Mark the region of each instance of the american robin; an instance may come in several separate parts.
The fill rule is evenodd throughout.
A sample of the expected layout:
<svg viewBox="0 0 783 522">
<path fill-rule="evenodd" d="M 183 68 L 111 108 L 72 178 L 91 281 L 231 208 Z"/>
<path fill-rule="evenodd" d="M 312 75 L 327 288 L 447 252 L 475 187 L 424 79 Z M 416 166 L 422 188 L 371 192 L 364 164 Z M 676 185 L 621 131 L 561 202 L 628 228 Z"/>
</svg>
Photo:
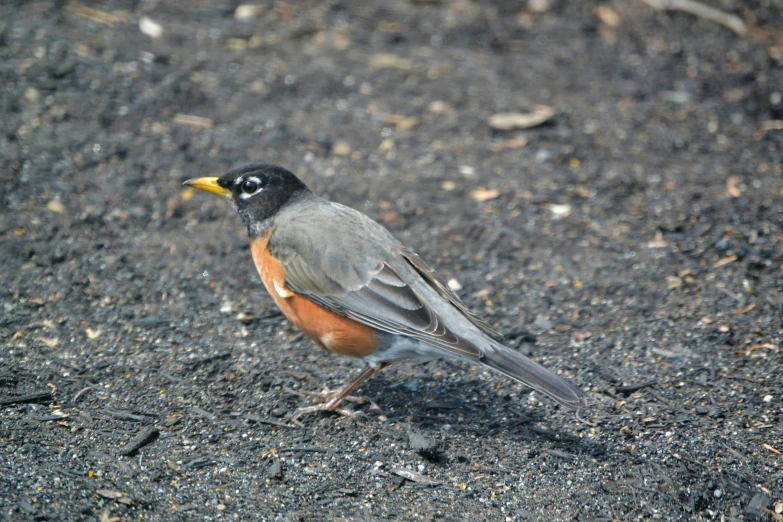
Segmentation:
<svg viewBox="0 0 783 522">
<path fill-rule="evenodd" d="M 247 229 L 252 257 L 266 289 L 285 316 L 319 346 L 332 353 L 362 358 L 368 367 L 345 387 L 331 394 L 326 402 L 298 410 L 296 416 L 311 412 L 335 410 L 346 397 L 372 375 L 392 362 L 408 359 L 452 358 L 488 367 L 549 396 L 562 405 L 574 409 L 591 404 L 594 400 L 579 388 L 517 352 L 500 344 L 499 335 L 484 321 L 465 307 L 440 276 L 416 254 L 397 240 L 380 224 L 354 209 L 320 198 L 292 173 L 277 165 L 254 163 L 234 169 L 219 177 L 205 177 L 185 181 L 184 185 L 224 196 L 239 214 Z"/>
</svg>

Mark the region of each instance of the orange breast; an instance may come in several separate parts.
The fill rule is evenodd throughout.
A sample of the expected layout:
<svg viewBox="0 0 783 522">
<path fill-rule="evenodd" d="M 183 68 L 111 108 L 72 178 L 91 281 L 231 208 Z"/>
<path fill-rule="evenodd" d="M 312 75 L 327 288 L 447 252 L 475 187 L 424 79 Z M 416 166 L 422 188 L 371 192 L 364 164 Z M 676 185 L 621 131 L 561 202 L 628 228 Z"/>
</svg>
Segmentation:
<svg viewBox="0 0 783 522">
<path fill-rule="evenodd" d="M 283 265 L 271 255 L 267 247 L 272 230 L 250 243 L 250 248 L 256 267 L 267 290 L 284 315 L 319 346 L 337 354 L 359 357 L 369 356 L 377 349 L 378 341 L 374 329 L 358 322 L 335 313 L 313 302 L 304 296 L 291 291 L 285 285 L 285 277 Z"/>
</svg>

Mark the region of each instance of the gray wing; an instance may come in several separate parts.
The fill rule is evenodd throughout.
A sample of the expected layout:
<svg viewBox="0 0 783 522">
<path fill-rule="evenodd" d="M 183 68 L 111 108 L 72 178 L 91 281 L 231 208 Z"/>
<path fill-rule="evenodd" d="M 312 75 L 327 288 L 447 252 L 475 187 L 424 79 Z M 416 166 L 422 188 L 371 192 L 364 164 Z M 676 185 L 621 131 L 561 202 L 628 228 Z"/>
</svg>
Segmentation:
<svg viewBox="0 0 783 522">
<path fill-rule="evenodd" d="M 313 201 L 306 204 L 317 205 L 317 213 L 298 210 L 295 218 L 276 225 L 269 244 L 270 252 L 285 266 L 286 286 L 293 291 L 304 295 L 327 309 L 388 333 L 405 335 L 463 357 L 478 360 L 484 355 L 479 347 L 449 330 L 436 310 L 415 288 L 423 282 L 419 270 L 426 270 L 425 284 L 435 281 L 441 287 L 433 286 L 438 293 L 454 296 L 446 299 L 463 311 L 464 306 L 435 273 L 410 251 L 405 249 L 387 230 L 365 216 L 350 208 L 324 201 Z M 469 319 L 481 321 L 475 316 L 470 315 Z M 419 268 L 414 266 L 412 259 L 419 263 Z"/>
<path fill-rule="evenodd" d="M 494 329 L 484 320 L 465 306 L 457 295 L 449 288 L 447 284 L 435 270 L 430 267 L 413 251 L 403 246 L 400 253 L 430 285 L 442 297 L 448 301 L 462 313 L 474 325 L 488 335 L 497 340 L 501 340 L 505 337 L 499 332 Z"/>
</svg>

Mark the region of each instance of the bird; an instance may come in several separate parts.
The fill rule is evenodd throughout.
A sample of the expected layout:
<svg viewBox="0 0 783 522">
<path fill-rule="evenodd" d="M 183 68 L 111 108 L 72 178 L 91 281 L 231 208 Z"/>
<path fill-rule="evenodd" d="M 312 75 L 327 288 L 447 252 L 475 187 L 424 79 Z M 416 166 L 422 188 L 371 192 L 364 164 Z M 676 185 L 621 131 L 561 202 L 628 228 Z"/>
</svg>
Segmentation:
<svg viewBox="0 0 783 522">
<path fill-rule="evenodd" d="M 489 368 L 550 397 L 564 407 L 575 410 L 592 405 L 595 401 L 588 393 L 525 356 L 501 343 L 502 336 L 484 320 L 468 309 L 438 273 L 380 224 L 359 211 L 316 195 L 296 175 L 282 167 L 267 163 L 252 163 L 232 169 L 219 177 L 211 176 L 187 180 L 182 185 L 223 196 L 239 215 L 247 230 L 252 259 L 266 289 L 285 317 L 320 347 L 331 353 L 363 359 L 367 367 L 345 386 L 328 394 L 323 402 L 298 409 L 293 418 L 309 413 L 339 410 L 341 402 L 369 378 L 392 363 L 404 360 L 424 361 L 443 358 L 454 359 Z"/>
</svg>

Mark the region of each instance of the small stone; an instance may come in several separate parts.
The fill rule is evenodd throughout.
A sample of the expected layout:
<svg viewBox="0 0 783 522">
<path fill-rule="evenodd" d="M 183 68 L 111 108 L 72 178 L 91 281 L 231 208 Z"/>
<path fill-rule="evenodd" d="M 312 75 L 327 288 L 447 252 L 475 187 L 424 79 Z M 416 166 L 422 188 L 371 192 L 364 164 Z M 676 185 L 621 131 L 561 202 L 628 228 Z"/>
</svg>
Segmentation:
<svg viewBox="0 0 783 522">
<path fill-rule="evenodd" d="M 163 33 L 163 26 L 150 18 L 145 16 L 139 20 L 139 28 L 141 32 L 152 38 L 159 38 Z"/>
<path fill-rule="evenodd" d="M 453 291 L 459 291 L 463 288 L 461 284 L 456 279 L 452 278 L 447 282 L 448 287 Z"/>
<path fill-rule="evenodd" d="M 542 315 L 537 315 L 534 321 L 534 326 L 541 330 L 547 331 L 552 329 L 554 326 L 554 322 L 553 322 Z"/>
<path fill-rule="evenodd" d="M 265 11 L 266 7 L 261 5 L 245 4 L 241 4 L 236 7 L 234 12 L 234 16 L 236 20 L 246 20 L 254 18 L 259 16 Z"/>
<path fill-rule="evenodd" d="M 47 209 L 51 211 L 56 213 L 63 214 L 66 210 L 65 206 L 61 202 L 57 200 L 52 200 L 47 203 Z"/>
<path fill-rule="evenodd" d="M 37 88 L 30 87 L 25 90 L 24 96 L 26 100 L 31 103 L 35 103 L 39 101 L 40 97 L 40 92 Z"/>
</svg>

